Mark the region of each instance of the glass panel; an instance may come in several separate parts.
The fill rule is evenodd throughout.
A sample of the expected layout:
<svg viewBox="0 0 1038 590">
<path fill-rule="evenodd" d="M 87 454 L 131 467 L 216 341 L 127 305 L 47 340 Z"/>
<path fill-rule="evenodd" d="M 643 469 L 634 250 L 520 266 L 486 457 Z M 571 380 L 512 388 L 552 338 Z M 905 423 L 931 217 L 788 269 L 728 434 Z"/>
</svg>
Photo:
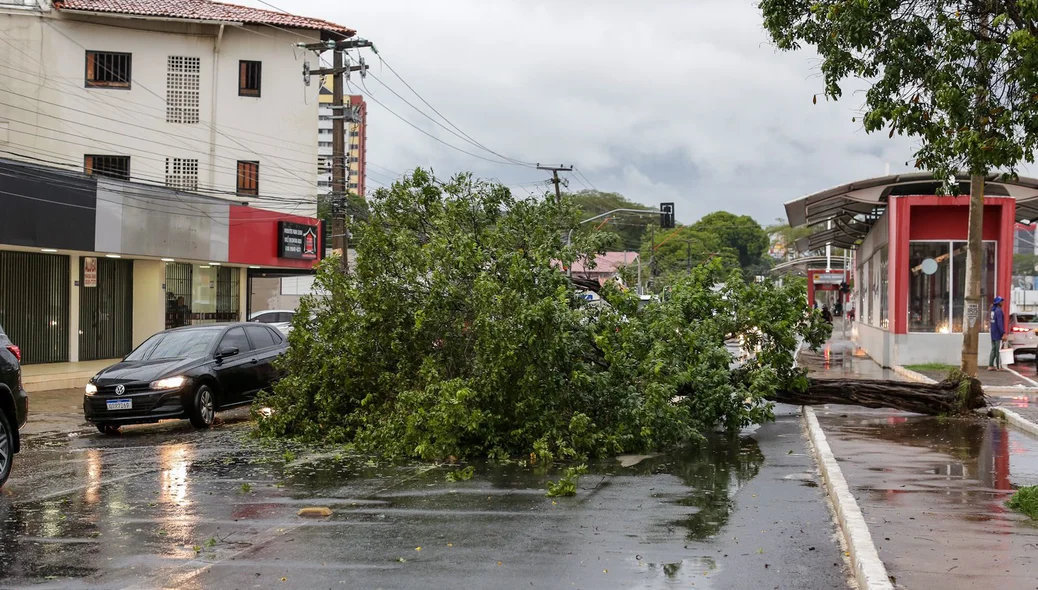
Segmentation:
<svg viewBox="0 0 1038 590">
<path fill-rule="evenodd" d="M 880 249 L 879 258 L 879 285 L 880 313 L 879 315 L 880 327 L 884 329 L 889 329 L 889 313 L 888 290 L 889 284 L 888 247 L 884 246 Z"/>
<path fill-rule="evenodd" d="M 275 343 L 270 331 L 266 327 L 260 326 L 246 326 L 246 332 L 254 349 L 264 349 L 273 346 Z"/>
<path fill-rule="evenodd" d="M 988 332 L 990 328 L 990 310 L 995 290 L 996 272 L 996 244 L 992 242 L 984 242 L 981 270 L 981 332 Z M 954 242 L 954 281 L 953 292 L 954 312 L 953 327 L 955 332 L 961 332 L 963 327 L 963 312 L 965 301 L 966 267 L 967 242 Z"/>
<path fill-rule="evenodd" d="M 949 280 L 951 269 L 950 246 L 949 242 L 920 242 L 909 244 L 909 259 L 908 331 L 949 333 Z"/>
</svg>

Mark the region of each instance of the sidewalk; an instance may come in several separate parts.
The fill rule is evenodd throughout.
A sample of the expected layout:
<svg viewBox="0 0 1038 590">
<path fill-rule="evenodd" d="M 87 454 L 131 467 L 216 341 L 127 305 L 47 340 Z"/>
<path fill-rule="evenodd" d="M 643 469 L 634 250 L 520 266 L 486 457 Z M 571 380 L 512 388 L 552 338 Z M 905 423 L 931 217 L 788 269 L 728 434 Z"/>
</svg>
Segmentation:
<svg viewBox="0 0 1038 590">
<path fill-rule="evenodd" d="M 1038 564 L 1038 523 L 1003 506 L 1016 487 L 1038 484 L 1038 438 L 986 417 L 945 419 L 896 411 L 834 405 L 815 408 L 816 415 L 865 519 L 882 561 L 897 587 L 954 590 L 970 588 L 1035 589 Z M 855 354 L 854 344 L 836 338 L 822 354 L 804 356 L 804 364 L 816 378 L 847 377 L 902 379 L 884 370 L 866 356 Z M 1033 400 L 1025 396 L 992 398 L 993 403 L 1004 405 L 1037 422 L 1038 411 Z"/>
</svg>

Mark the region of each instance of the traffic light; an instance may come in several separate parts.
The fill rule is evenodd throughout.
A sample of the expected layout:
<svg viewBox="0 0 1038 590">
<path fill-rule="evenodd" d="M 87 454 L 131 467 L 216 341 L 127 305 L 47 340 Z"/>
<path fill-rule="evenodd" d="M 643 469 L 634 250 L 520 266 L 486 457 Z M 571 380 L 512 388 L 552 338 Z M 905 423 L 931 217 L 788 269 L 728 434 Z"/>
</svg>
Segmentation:
<svg viewBox="0 0 1038 590">
<path fill-rule="evenodd" d="M 675 204 L 671 202 L 672 203 L 660 203 L 660 225 L 662 229 L 671 229 L 675 227 L 675 218 L 674 214 Z"/>
</svg>

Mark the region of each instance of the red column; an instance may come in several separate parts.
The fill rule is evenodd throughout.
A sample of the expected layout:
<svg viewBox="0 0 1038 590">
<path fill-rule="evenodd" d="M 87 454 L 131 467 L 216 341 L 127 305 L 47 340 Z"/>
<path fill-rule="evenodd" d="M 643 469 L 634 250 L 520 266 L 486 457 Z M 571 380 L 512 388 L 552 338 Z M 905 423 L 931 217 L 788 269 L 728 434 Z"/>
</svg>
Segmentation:
<svg viewBox="0 0 1038 590">
<path fill-rule="evenodd" d="M 997 270 L 996 285 L 997 294 L 1002 296 L 1005 300 L 1002 307 L 1008 319 L 1011 308 L 1013 256 L 1015 237 L 1015 198 L 992 198 L 990 201 L 1001 205 L 1001 221 L 996 266 Z"/>
<path fill-rule="evenodd" d="M 889 224 L 888 259 L 889 279 L 888 298 L 890 325 L 891 332 L 897 334 L 906 334 L 907 330 L 909 285 L 908 287 L 909 271 L 910 207 L 907 198 L 891 197 L 888 206 Z"/>
</svg>

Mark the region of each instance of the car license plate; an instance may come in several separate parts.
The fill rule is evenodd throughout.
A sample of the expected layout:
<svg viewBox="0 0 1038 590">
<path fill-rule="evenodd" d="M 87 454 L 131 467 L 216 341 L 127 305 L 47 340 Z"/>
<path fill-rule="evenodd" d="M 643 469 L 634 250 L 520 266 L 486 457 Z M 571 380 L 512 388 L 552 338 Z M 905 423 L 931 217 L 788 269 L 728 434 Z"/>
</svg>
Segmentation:
<svg viewBox="0 0 1038 590">
<path fill-rule="evenodd" d="M 127 410 L 132 409 L 132 400 L 128 399 L 123 399 L 119 400 L 107 400 L 107 408 L 109 411 L 118 410 Z"/>
</svg>

